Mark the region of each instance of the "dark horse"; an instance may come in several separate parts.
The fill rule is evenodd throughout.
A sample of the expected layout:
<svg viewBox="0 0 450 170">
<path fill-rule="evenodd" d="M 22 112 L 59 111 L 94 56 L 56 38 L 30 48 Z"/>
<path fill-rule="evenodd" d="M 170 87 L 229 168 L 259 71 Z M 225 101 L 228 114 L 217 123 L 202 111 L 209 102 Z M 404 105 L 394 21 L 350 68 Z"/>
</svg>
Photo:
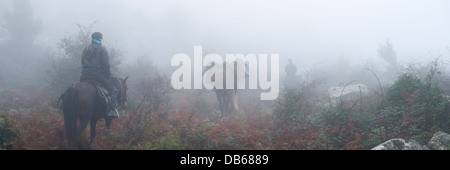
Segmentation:
<svg viewBox="0 0 450 170">
<path fill-rule="evenodd" d="M 96 124 L 99 119 L 104 118 L 105 120 L 106 128 L 109 129 L 113 118 L 105 116 L 108 110 L 105 104 L 102 103 L 97 94 L 98 93 L 94 82 L 78 82 L 67 89 L 65 93 L 61 95 L 60 99 L 62 99 L 62 108 L 64 115 L 64 123 L 66 136 L 69 145 L 69 149 L 82 149 L 81 139 L 81 135 L 89 123 L 91 132 L 88 148 L 91 146 L 96 135 Z M 118 89 L 118 95 L 117 100 L 120 108 L 123 109 L 127 107 L 127 99 L 126 94 L 127 90 L 127 86 L 126 82 L 128 77 L 124 79 L 112 77 L 111 80 L 112 84 Z"/>
</svg>

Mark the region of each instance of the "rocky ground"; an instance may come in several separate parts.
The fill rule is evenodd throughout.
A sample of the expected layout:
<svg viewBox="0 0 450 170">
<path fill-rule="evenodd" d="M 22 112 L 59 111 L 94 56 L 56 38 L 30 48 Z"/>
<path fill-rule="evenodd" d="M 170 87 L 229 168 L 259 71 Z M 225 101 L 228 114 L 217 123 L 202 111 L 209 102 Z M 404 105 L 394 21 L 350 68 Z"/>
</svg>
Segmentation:
<svg viewBox="0 0 450 170">
<path fill-rule="evenodd" d="M 446 133 L 442 132 L 438 132 L 433 135 L 433 136 L 428 143 L 429 144 L 423 145 L 419 143 L 414 140 L 406 140 L 398 138 L 392 139 L 385 142 L 371 149 L 374 150 L 450 150 L 450 135 Z"/>
</svg>

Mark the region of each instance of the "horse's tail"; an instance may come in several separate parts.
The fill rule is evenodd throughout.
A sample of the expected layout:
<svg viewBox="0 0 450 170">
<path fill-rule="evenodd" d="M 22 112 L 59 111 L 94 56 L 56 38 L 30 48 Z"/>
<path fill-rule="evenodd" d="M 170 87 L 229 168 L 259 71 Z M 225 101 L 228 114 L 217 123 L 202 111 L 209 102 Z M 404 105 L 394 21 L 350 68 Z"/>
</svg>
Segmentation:
<svg viewBox="0 0 450 170">
<path fill-rule="evenodd" d="M 63 99 L 62 110 L 63 108 L 64 118 L 65 133 L 69 144 L 69 149 L 77 149 L 78 147 L 78 140 L 77 117 L 77 112 L 79 108 L 78 97 L 78 92 L 75 86 L 76 85 L 73 85 L 66 91 L 62 99 Z"/>
</svg>

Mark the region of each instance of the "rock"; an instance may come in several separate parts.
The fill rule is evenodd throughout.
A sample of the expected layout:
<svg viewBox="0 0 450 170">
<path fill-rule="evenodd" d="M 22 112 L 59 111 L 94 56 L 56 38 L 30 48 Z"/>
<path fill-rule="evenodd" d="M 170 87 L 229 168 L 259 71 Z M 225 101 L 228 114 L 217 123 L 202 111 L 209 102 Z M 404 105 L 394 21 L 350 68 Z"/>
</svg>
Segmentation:
<svg viewBox="0 0 450 170">
<path fill-rule="evenodd" d="M 417 142 L 413 140 L 406 140 L 398 138 L 396 138 L 387 141 L 371 149 L 374 150 L 430 150 L 425 146 L 423 146 Z"/>
<path fill-rule="evenodd" d="M 359 96 L 360 91 L 360 89 L 362 94 L 368 94 L 369 91 L 367 86 L 363 84 L 352 84 L 354 85 L 350 85 L 339 87 L 335 87 L 329 88 L 329 90 L 328 91 L 331 98 L 339 98 L 341 95 L 342 93 L 342 96 L 346 96 L 355 93 Z"/>
<path fill-rule="evenodd" d="M 362 94 L 363 97 L 369 93 L 368 87 L 366 85 L 362 84 L 352 84 L 354 85 L 350 85 L 338 87 L 333 87 L 328 89 L 328 93 L 330 97 L 330 99 L 333 105 L 340 101 L 338 100 L 347 101 L 352 101 L 359 100 Z"/>
<path fill-rule="evenodd" d="M 0 124 L 5 124 L 5 122 L 4 118 L 0 118 Z"/>
<path fill-rule="evenodd" d="M 18 112 L 18 110 L 14 109 L 9 109 L 9 113 L 12 114 L 17 114 Z"/>
<path fill-rule="evenodd" d="M 450 135 L 444 132 L 438 132 L 434 134 L 427 145 L 427 147 L 428 147 L 433 150 L 450 150 Z"/>
<path fill-rule="evenodd" d="M 392 139 L 385 142 L 371 149 L 374 150 L 450 150 L 450 135 L 444 132 L 436 132 L 430 140 L 426 146 L 425 145 L 423 146 L 417 142 L 413 140 L 405 140 L 398 138 Z"/>
</svg>

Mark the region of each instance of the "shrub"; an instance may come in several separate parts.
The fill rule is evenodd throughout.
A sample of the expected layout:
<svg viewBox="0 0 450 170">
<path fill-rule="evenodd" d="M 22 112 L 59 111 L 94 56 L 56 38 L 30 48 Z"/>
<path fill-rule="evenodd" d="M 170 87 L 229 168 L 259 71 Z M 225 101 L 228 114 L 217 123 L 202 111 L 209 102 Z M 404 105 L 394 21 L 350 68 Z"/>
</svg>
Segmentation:
<svg viewBox="0 0 450 170">
<path fill-rule="evenodd" d="M 435 63 L 430 69 L 425 78 L 421 79 L 411 73 L 405 73 L 401 74 L 392 86 L 388 90 L 386 93 L 382 103 L 379 107 L 379 111 L 383 117 L 382 123 L 387 132 L 388 138 L 397 137 L 411 138 L 410 137 L 420 138 L 420 141 L 425 142 L 426 140 L 424 133 L 430 134 L 438 130 L 449 131 L 449 112 L 450 107 L 449 103 L 442 94 L 442 90 L 437 84 L 434 78 L 439 72 Z"/>
<path fill-rule="evenodd" d="M 170 100 L 170 96 L 174 91 L 167 76 L 162 75 L 162 76 L 158 74 L 154 78 L 150 78 L 142 80 L 141 81 L 139 85 L 136 90 L 141 94 L 142 99 L 144 102 L 149 104 L 151 108 L 151 111 L 156 111 L 160 110 L 161 107 L 167 109 L 168 109 L 168 105 Z"/>
<path fill-rule="evenodd" d="M 284 130 L 288 130 L 289 128 L 299 124 L 305 121 L 308 117 L 314 113 L 314 108 L 313 99 L 315 95 L 315 90 L 316 83 L 312 83 L 306 84 L 298 88 L 286 88 L 281 96 L 275 102 L 275 108 L 273 112 L 274 120 L 274 124 L 276 129 Z"/>
<path fill-rule="evenodd" d="M 168 136 L 164 136 L 160 138 L 155 142 L 151 143 L 152 142 L 147 143 L 146 148 L 146 149 L 153 150 L 182 150 L 186 149 L 187 146 L 181 142 L 179 137 L 178 135 L 170 134 L 166 135 Z"/>
<path fill-rule="evenodd" d="M 5 114 L 1 114 L 0 117 L 0 149 L 11 149 L 12 144 L 16 139 L 19 135 L 19 129 L 13 127 L 14 122 L 10 117 Z"/>
<path fill-rule="evenodd" d="M 65 136 L 64 135 L 63 121 L 63 116 L 55 110 L 44 107 L 41 108 L 36 108 L 31 110 L 30 113 L 18 113 L 11 116 L 11 118 L 17 122 L 16 126 L 20 131 L 20 136 L 17 137 L 13 144 L 13 149 L 26 150 L 48 150 L 63 149 Z"/>
<path fill-rule="evenodd" d="M 320 136 L 319 132 L 320 128 L 317 124 L 315 117 L 320 111 L 320 107 L 316 107 L 314 100 L 317 96 L 316 92 L 317 82 L 312 82 L 310 83 L 306 83 L 297 88 L 284 89 L 284 91 L 275 102 L 275 108 L 273 112 L 273 122 L 274 130 L 272 131 L 273 137 L 274 147 L 278 149 L 325 149 L 318 146 L 329 146 L 323 143 L 323 136 Z M 322 143 L 317 146 L 312 146 L 316 143 Z"/>
</svg>

